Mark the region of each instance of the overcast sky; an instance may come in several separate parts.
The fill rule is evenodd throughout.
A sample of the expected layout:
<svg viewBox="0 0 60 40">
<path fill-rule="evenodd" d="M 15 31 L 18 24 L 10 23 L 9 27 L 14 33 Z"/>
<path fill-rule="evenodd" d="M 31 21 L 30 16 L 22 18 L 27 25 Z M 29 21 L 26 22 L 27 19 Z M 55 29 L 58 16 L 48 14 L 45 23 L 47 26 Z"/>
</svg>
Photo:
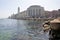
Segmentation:
<svg viewBox="0 0 60 40">
<path fill-rule="evenodd" d="M 9 16 L 14 13 L 16 14 L 17 13 L 17 9 L 19 5 L 21 11 L 22 11 L 26 10 L 29 6 L 34 5 L 39 5 L 43 7 L 44 7 L 45 10 L 50 10 L 48 11 L 60 9 L 60 0 L 0 0 L 0 18 L 7 18 Z"/>
</svg>

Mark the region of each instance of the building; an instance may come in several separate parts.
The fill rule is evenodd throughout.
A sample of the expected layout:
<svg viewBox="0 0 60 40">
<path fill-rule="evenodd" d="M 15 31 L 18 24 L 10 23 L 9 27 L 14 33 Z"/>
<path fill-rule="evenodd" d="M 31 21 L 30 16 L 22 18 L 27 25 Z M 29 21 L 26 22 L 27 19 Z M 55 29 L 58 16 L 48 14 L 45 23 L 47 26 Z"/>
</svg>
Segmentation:
<svg viewBox="0 0 60 40">
<path fill-rule="evenodd" d="M 56 10 L 48 11 L 45 11 L 45 17 L 48 18 L 56 18 L 60 17 L 60 10 L 59 12 L 60 9 Z"/>
<path fill-rule="evenodd" d="M 29 6 L 31 7 L 27 8 L 27 15 L 30 17 L 37 18 L 45 16 L 44 15 L 44 8 L 40 6 L 36 5 L 32 5 L 34 6 Z"/>
<path fill-rule="evenodd" d="M 8 18 L 15 19 L 16 17 L 16 15 L 14 13 Z"/>
<path fill-rule="evenodd" d="M 45 16 L 43 17 L 47 18 L 51 18 L 52 16 L 51 17 L 51 12 L 49 11 L 45 11 L 44 15 L 45 13 Z"/>
<path fill-rule="evenodd" d="M 10 15 L 12 16 L 8 18 L 17 19 L 23 19 L 28 18 L 26 19 L 31 18 L 55 18 L 60 17 L 60 9 L 56 10 L 49 11 L 45 11 L 44 8 L 38 5 L 33 5 L 29 7 L 28 6 L 27 10 L 20 12 L 20 7 L 18 7 L 18 9 L 17 14 Z"/>
<path fill-rule="evenodd" d="M 23 12 L 18 13 L 20 14 L 15 14 L 17 15 L 17 19 L 25 19 L 27 15 L 26 12 L 27 11 L 23 11 Z"/>
</svg>

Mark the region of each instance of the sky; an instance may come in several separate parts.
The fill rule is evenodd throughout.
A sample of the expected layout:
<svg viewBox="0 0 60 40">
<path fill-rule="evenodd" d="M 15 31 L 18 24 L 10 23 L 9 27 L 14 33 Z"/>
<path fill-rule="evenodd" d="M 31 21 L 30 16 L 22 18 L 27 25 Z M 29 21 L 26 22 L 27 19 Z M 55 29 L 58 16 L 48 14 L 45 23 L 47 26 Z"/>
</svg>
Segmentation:
<svg viewBox="0 0 60 40">
<path fill-rule="evenodd" d="M 0 0 L 0 18 L 6 18 L 13 14 L 13 13 L 16 14 L 17 12 L 17 8 L 20 7 L 20 12 L 26 10 L 29 6 L 34 5 L 39 5 L 43 7 L 44 7 L 44 9 L 49 11 L 56 10 L 60 9 L 60 0 Z"/>
</svg>

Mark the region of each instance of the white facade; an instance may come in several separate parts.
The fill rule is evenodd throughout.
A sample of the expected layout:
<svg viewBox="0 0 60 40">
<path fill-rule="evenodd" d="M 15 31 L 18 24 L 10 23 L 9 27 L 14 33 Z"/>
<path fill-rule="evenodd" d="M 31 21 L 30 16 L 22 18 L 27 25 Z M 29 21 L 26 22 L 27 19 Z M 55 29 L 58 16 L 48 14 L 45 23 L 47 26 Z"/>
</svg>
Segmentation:
<svg viewBox="0 0 60 40">
<path fill-rule="evenodd" d="M 40 17 L 44 15 L 44 8 L 37 5 L 32 5 L 34 6 L 30 6 L 27 10 L 27 13 L 29 17 Z"/>
<path fill-rule="evenodd" d="M 22 19 L 26 17 L 27 16 L 26 11 L 22 11 L 24 12 L 19 12 L 21 13 L 17 14 L 17 18 Z"/>
<path fill-rule="evenodd" d="M 44 12 L 44 8 L 40 6 L 36 5 L 32 5 L 34 6 L 29 6 L 31 7 L 27 8 L 27 10 L 20 12 L 20 7 L 18 7 L 18 8 L 17 12 L 18 10 L 17 14 L 16 14 L 10 18 L 22 19 L 31 17 L 29 18 L 39 18 L 44 17 L 45 13 Z"/>
</svg>

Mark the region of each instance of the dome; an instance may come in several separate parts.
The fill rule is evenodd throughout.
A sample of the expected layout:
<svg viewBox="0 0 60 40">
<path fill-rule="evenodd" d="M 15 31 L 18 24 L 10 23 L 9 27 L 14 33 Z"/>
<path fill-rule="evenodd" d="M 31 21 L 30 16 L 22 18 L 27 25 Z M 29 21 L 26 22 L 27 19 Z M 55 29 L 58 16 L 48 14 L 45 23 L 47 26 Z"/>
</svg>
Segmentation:
<svg viewBox="0 0 60 40">
<path fill-rule="evenodd" d="M 31 6 L 27 9 L 32 8 L 41 8 L 41 6 L 37 5 L 33 5 Z"/>
<path fill-rule="evenodd" d="M 38 5 L 31 5 L 33 6 L 29 6 L 32 7 L 41 7 Z"/>
</svg>

